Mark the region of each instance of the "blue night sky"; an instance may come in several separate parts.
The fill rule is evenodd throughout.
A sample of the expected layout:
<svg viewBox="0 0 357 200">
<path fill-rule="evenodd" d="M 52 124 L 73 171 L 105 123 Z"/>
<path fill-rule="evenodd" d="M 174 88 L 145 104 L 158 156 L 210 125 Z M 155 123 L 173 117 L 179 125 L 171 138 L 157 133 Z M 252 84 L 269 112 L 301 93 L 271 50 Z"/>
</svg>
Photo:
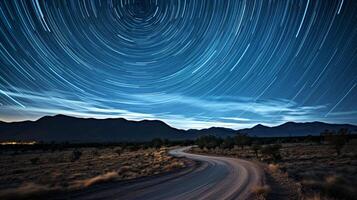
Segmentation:
<svg viewBox="0 0 357 200">
<path fill-rule="evenodd" d="M 178 128 L 200 128 L 214 126 L 234 128 L 250 127 L 256 124 L 275 125 L 288 121 L 320 121 L 338 123 L 357 123 L 357 1 L 353 0 L 165 0 L 80 1 L 66 0 L 47 1 L 29 0 L 25 1 L 0 0 L 0 121 L 34 120 L 45 115 L 63 114 L 82 117 L 109 118 L 122 117 L 135 120 L 148 119 L 158 119 Z"/>
</svg>

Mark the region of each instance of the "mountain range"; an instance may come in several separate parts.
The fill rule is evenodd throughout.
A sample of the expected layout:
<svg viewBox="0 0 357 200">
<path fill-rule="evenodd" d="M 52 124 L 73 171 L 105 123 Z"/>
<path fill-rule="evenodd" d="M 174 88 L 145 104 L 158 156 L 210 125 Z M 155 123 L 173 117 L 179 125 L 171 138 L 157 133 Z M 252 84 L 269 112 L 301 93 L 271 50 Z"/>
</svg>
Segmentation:
<svg viewBox="0 0 357 200">
<path fill-rule="evenodd" d="M 325 130 L 337 130 L 341 128 L 347 128 L 354 133 L 357 132 L 357 126 L 348 124 L 331 124 L 320 122 L 312 122 L 302 123 L 288 122 L 278 126 L 270 127 L 259 124 L 251 128 L 236 130 L 219 127 L 214 127 L 199 130 L 195 129 L 184 130 L 174 128 L 159 120 L 151 120 L 133 121 L 122 118 L 97 119 L 93 118 L 80 118 L 63 115 L 56 115 L 54 116 L 45 116 L 35 121 L 7 122 L 0 122 L 0 140 L 25 140 L 48 141 L 55 141 L 59 142 L 63 141 L 76 142 L 108 142 L 131 141 L 148 141 L 154 138 L 163 138 L 171 140 L 176 140 L 193 139 L 205 135 L 213 135 L 221 137 L 233 136 L 239 133 L 247 134 L 251 136 L 264 137 L 295 136 L 314 135 L 318 135 Z"/>
<path fill-rule="evenodd" d="M 287 122 L 283 124 L 276 126 L 270 127 L 259 124 L 251 128 L 243 129 L 239 130 L 240 133 L 244 133 L 253 136 L 264 137 L 262 136 L 277 137 L 296 136 L 319 135 L 324 131 L 327 130 L 333 131 L 337 131 L 342 128 L 346 128 L 352 133 L 357 133 L 357 126 L 349 124 L 332 124 L 320 122 L 314 121 L 316 122 Z"/>
</svg>

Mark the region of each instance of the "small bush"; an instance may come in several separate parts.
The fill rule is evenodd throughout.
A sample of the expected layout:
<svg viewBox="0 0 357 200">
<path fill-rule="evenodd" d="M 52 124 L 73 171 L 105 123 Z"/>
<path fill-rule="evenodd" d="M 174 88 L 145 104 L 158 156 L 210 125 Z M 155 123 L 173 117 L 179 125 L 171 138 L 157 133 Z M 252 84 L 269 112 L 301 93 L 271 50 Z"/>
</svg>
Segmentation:
<svg viewBox="0 0 357 200">
<path fill-rule="evenodd" d="M 222 149 L 227 149 L 231 150 L 234 146 L 234 142 L 233 138 L 229 137 L 225 138 L 220 146 Z"/>
<path fill-rule="evenodd" d="M 123 174 L 130 171 L 130 167 L 128 166 L 123 166 L 118 170 L 118 174 Z"/>
<path fill-rule="evenodd" d="M 222 143 L 223 142 L 221 138 L 218 138 L 212 135 L 207 135 L 209 136 L 204 136 L 200 137 L 196 140 L 196 144 L 202 149 L 206 148 L 209 149 L 213 149 L 220 146 Z"/>
<path fill-rule="evenodd" d="M 250 146 L 252 142 L 251 138 L 247 135 L 245 134 L 239 133 L 234 137 L 234 141 L 237 146 L 241 147 L 242 151 L 244 148 L 244 146 L 248 145 Z"/>
<path fill-rule="evenodd" d="M 71 162 L 75 162 L 75 161 L 79 160 L 82 154 L 82 152 L 78 150 L 73 150 L 72 153 L 71 158 Z"/>
<path fill-rule="evenodd" d="M 270 186 L 266 185 L 262 185 L 264 186 L 256 186 L 252 188 L 253 195 L 254 193 L 258 199 L 266 199 L 266 198 L 271 191 L 271 190 Z"/>
<path fill-rule="evenodd" d="M 261 151 L 262 154 L 267 156 L 274 160 L 275 161 L 279 161 L 281 158 L 280 149 L 283 147 L 279 144 L 275 144 L 273 145 L 268 145 L 262 148 Z"/>
<path fill-rule="evenodd" d="M 252 149 L 254 152 L 256 156 L 257 159 L 258 157 L 258 151 L 260 151 L 262 147 L 260 146 L 262 145 L 254 144 L 252 147 Z"/>
<path fill-rule="evenodd" d="M 348 129 L 342 128 L 336 133 L 333 131 L 324 130 L 326 131 L 320 134 L 324 137 L 325 141 L 332 145 L 333 145 L 334 148 L 338 156 L 339 155 L 340 155 L 342 149 L 348 141 L 348 137 L 350 133 L 349 133 Z"/>
<path fill-rule="evenodd" d="M 158 138 L 154 138 L 150 143 L 151 143 L 150 146 L 156 149 L 157 149 L 161 148 L 164 144 L 164 141 L 162 139 Z"/>
<path fill-rule="evenodd" d="M 279 165 L 277 164 L 269 164 L 268 167 L 269 171 L 274 173 L 278 171 L 279 169 Z"/>
<path fill-rule="evenodd" d="M 119 157 L 122 153 L 122 149 L 123 148 L 119 147 L 115 149 L 115 152 Z"/>
<path fill-rule="evenodd" d="M 99 151 L 96 149 L 94 150 L 90 153 L 94 156 L 99 156 Z"/>
</svg>

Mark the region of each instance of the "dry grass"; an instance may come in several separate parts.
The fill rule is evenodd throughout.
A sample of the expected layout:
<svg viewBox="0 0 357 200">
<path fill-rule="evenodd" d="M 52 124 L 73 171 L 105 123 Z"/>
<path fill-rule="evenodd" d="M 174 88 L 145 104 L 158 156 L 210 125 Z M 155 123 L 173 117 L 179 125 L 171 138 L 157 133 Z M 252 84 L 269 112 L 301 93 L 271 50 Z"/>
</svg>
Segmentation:
<svg viewBox="0 0 357 200">
<path fill-rule="evenodd" d="M 269 164 L 268 167 L 269 171 L 273 173 L 275 173 L 279 171 L 279 166 L 280 168 L 279 164 Z"/>
<path fill-rule="evenodd" d="M 40 185 L 30 182 L 26 182 L 16 188 L 11 188 L 3 190 L 0 193 L 0 199 L 24 199 L 35 198 L 37 197 L 45 194 L 52 191 L 58 190 L 58 188 L 49 188 L 48 186 Z"/>
<path fill-rule="evenodd" d="M 266 198 L 271 191 L 271 190 L 270 186 L 266 185 L 262 185 L 264 186 L 256 186 L 252 188 L 252 192 L 256 197 L 258 199 L 266 199 Z"/>
<path fill-rule="evenodd" d="M 308 180 L 304 180 L 302 181 L 302 185 L 305 190 L 315 191 L 319 191 L 319 196 L 324 198 L 343 199 L 356 199 L 357 192 L 356 190 L 356 186 L 352 185 L 351 185 L 343 178 L 339 176 L 333 175 L 326 177 L 325 180 L 320 180 L 322 181 L 312 179 Z M 306 196 L 309 196 L 309 193 L 307 192 Z M 311 191 L 310 194 L 312 193 Z"/>
<path fill-rule="evenodd" d="M 78 187 L 88 187 L 95 184 L 103 182 L 111 181 L 112 180 L 116 180 L 114 179 L 118 178 L 118 172 L 108 172 L 108 173 L 91 178 L 86 179 L 82 180 L 77 181 Z"/>
<path fill-rule="evenodd" d="M 335 153 L 334 149 L 327 145 L 306 145 L 302 144 L 298 145 L 292 145 L 284 147 L 282 151 L 283 156 L 283 160 L 280 164 L 282 169 L 294 180 L 301 183 L 302 194 L 308 198 L 316 198 L 313 196 L 317 196 L 321 199 L 356 199 L 357 195 L 357 147 L 353 142 L 345 146 L 345 147 L 342 151 L 342 155 L 338 156 Z"/>
<path fill-rule="evenodd" d="M 296 191 L 296 195 L 304 199 L 310 198 L 329 199 L 357 199 L 357 140 L 352 140 L 343 148 L 340 156 L 337 156 L 334 148 L 330 145 L 323 145 L 306 143 L 292 144 L 283 144 L 281 151 L 282 160 L 276 164 L 267 164 L 267 171 L 275 180 L 284 186 L 291 185 L 291 191 Z M 246 159 L 257 159 L 252 148 L 246 147 L 243 149 L 237 148 L 230 150 L 219 149 L 219 148 L 209 150 L 205 149 L 194 148 L 192 152 L 203 154 L 210 154 L 241 158 Z M 263 162 L 269 162 L 263 155 L 259 155 L 259 160 Z M 274 186 L 271 186 L 273 191 Z"/>
<path fill-rule="evenodd" d="M 37 151 L 25 152 L 14 155 L 12 152 L 3 152 L 0 156 L 0 199 L 17 198 L 25 197 L 39 194 L 40 195 L 52 191 L 77 189 L 90 186 L 97 183 L 116 180 L 123 180 L 152 175 L 184 167 L 185 165 L 182 159 L 174 158 L 168 155 L 168 149 L 141 149 L 133 151 L 129 150 L 121 150 L 110 148 L 81 148 L 76 150 L 81 152 L 81 155 L 73 158 L 74 149 L 69 149 L 61 151 L 49 152 Z"/>
</svg>

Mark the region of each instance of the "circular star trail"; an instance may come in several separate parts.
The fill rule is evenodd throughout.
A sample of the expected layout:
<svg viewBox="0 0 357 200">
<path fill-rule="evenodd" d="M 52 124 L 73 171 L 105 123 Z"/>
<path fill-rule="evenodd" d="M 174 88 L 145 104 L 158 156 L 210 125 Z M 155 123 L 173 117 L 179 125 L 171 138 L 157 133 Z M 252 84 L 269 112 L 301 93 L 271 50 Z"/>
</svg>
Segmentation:
<svg viewBox="0 0 357 200">
<path fill-rule="evenodd" d="M 8 121 L 37 118 L 44 115 L 59 113 L 80 116 L 109 117 L 123 117 L 131 119 L 161 119 L 176 127 L 204 127 L 214 125 L 233 127 L 243 127 L 258 123 L 274 124 L 286 121 L 306 121 L 317 120 L 340 123 L 344 122 L 357 123 L 357 57 L 357 2 L 352 0 L 286 0 L 282 1 L 274 0 L 140 0 L 104 1 L 94 0 L 76 1 L 2 0 L 0 6 L 0 119 Z"/>
</svg>

